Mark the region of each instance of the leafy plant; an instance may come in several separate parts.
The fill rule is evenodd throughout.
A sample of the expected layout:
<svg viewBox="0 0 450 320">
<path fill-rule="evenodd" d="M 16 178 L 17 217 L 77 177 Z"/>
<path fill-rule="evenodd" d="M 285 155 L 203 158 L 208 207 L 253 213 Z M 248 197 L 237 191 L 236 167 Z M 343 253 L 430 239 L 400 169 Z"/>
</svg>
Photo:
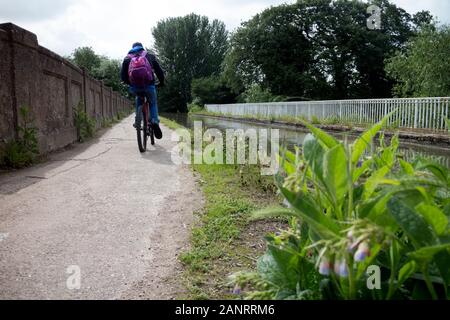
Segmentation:
<svg viewBox="0 0 450 320">
<path fill-rule="evenodd" d="M 283 255 L 289 254 L 297 259 L 304 259 L 301 265 L 292 265 L 292 260 L 280 261 L 282 265 L 275 267 L 282 270 L 290 266 L 289 270 L 297 275 L 287 286 L 283 283 L 273 284 L 270 280 L 270 273 L 278 269 L 258 270 L 258 276 L 271 298 L 281 299 L 286 297 L 278 293 L 287 290 L 292 294 L 292 282 L 302 291 L 314 288 L 310 297 L 317 296 L 316 286 L 300 278 L 305 274 L 301 269 L 313 262 L 320 275 L 320 296 L 325 299 L 398 299 L 449 298 L 450 272 L 450 175 L 448 169 L 430 161 L 421 158 L 410 164 L 398 156 L 398 137 L 394 137 L 388 145 L 381 134 L 378 147 L 372 142 L 387 122 L 387 117 L 364 133 L 352 144 L 340 141 L 308 123 L 303 122 L 312 132 L 305 140 L 302 148 L 293 153 L 284 149 L 281 161 L 282 169 L 276 177 L 278 188 L 288 204 L 288 208 L 278 208 L 257 212 L 254 217 L 287 216 L 292 219 L 291 228 L 287 231 L 289 238 L 269 238 L 269 249 L 267 254 L 272 254 L 271 247 L 276 245 Z M 380 266 L 383 275 L 380 290 L 369 290 L 367 270 L 370 265 Z M 234 277 L 236 283 L 243 285 L 242 278 Z M 252 299 L 257 291 L 250 291 L 247 295 Z M 301 244 L 296 248 L 291 248 L 292 241 Z M 311 255 L 305 257 L 305 251 Z"/>
<path fill-rule="evenodd" d="M 34 120 L 28 107 L 24 106 L 19 109 L 19 112 L 22 123 L 18 128 L 19 136 L 17 140 L 10 141 L 6 146 L 4 152 L 3 162 L 5 166 L 13 168 L 22 168 L 32 164 L 39 153 L 37 135 L 37 130 L 33 125 Z"/>
<path fill-rule="evenodd" d="M 78 141 L 83 142 L 92 137 L 93 137 L 95 130 L 95 121 L 85 112 L 84 107 L 84 103 L 80 102 L 77 108 L 74 109 L 74 122 L 77 129 Z"/>
<path fill-rule="evenodd" d="M 194 102 L 188 105 L 188 109 L 189 113 L 194 113 L 201 112 L 205 110 L 200 104 L 196 103 L 198 101 L 194 101 Z"/>
<path fill-rule="evenodd" d="M 311 119 L 311 123 L 313 124 L 317 124 L 316 125 L 321 123 L 321 122 L 317 116 L 313 115 Z"/>
</svg>

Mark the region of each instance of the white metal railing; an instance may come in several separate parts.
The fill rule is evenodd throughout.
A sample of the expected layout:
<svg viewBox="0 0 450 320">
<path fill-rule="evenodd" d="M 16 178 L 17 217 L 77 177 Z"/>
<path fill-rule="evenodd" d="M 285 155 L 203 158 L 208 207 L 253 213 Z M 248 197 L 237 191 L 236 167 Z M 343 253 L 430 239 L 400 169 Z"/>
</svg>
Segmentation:
<svg viewBox="0 0 450 320">
<path fill-rule="evenodd" d="M 450 118 L 450 97 L 430 97 L 428 98 L 419 98 L 352 100 L 318 101 L 294 102 L 259 103 L 216 105 L 206 105 L 206 111 L 227 115 L 247 117 L 280 119 L 285 118 L 297 118 L 302 117 L 310 121 L 316 120 L 340 123 L 363 124 L 373 124 L 379 121 L 386 115 L 395 110 L 398 111 L 388 120 L 388 126 L 394 126 L 399 128 L 416 129 L 425 129 L 435 131 L 442 131 L 446 130 L 447 126 L 445 119 Z"/>
</svg>

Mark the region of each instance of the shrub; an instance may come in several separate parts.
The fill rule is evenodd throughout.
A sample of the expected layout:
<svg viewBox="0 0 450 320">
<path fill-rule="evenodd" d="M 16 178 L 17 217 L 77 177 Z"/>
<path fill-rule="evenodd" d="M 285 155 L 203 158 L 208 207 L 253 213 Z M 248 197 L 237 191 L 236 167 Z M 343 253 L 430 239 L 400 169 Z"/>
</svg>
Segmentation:
<svg viewBox="0 0 450 320">
<path fill-rule="evenodd" d="M 79 142 L 83 142 L 92 137 L 93 137 L 95 130 L 95 121 L 85 112 L 84 107 L 84 103 L 80 102 L 77 108 L 74 109 L 74 123 L 77 130 L 77 134 Z"/>
<path fill-rule="evenodd" d="M 225 104 L 232 103 L 236 102 L 236 96 L 221 77 L 217 76 L 212 76 L 208 77 L 195 79 L 192 82 L 191 94 L 194 102 L 199 105 L 202 106 L 206 104 Z"/>
<path fill-rule="evenodd" d="M 281 169 L 275 180 L 289 208 L 268 209 L 256 213 L 254 217 L 286 216 L 291 218 L 290 228 L 280 235 L 268 237 L 268 252 L 259 259 L 257 273 L 236 273 L 232 279 L 239 287 L 250 286 L 250 290 L 245 293 L 248 298 L 269 298 L 280 299 L 297 298 L 308 299 L 318 297 L 325 299 L 440 299 L 450 298 L 448 288 L 450 284 L 450 174 L 448 169 L 428 160 L 419 159 L 412 163 L 404 162 L 398 154 L 399 137 L 394 137 L 389 145 L 385 144 L 383 136 L 370 155 L 366 155 L 373 139 L 387 122 L 386 118 L 366 132 L 351 145 L 339 141 L 308 123 L 303 122 L 312 132 L 305 140 L 302 148 L 293 153 L 284 151 Z M 370 290 L 367 284 L 370 280 L 367 271 L 369 266 L 378 266 L 385 277 L 380 278 L 380 290 Z"/>
<path fill-rule="evenodd" d="M 285 97 L 281 96 L 276 96 L 271 93 L 270 90 L 262 88 L 259 84 L 255 84 L 251 86 L 239 97 L 242 102 L 249 103 L 253 103 L 276 102 L 280 102 L 285 100 Z"/>
<path fill-rule="evenodd" d="M 204 111 L 204 107 L 201 106 L 198 101 L 194 100 L 191 104 L 188 105 L 188 112 L 190 113 L 194 113 Z"/>
<path fill-rule="evenodd" d="M 311 123 L 314 124 L 321 124 L 321 122 L 317 116 L 313 115 L 311 119 Z"/>
<path fill-rule="evenodd" d="M 39 153 L 37 135 L 37 130 L 33 125 L 34 120 L 31 115 L 29 108 L 24 106 L 19 109 L 20 116 L 22 121 L 22 125 L 19 125 L 18 129 L 19 133 L 19 139 L 11 141 L 6 144 L 4 151 L 3 164 L 7 167 L 16 168 L 16 169 L 25 167 L 30 165 L 34 162 L 36 157 Z"/>
</svg>

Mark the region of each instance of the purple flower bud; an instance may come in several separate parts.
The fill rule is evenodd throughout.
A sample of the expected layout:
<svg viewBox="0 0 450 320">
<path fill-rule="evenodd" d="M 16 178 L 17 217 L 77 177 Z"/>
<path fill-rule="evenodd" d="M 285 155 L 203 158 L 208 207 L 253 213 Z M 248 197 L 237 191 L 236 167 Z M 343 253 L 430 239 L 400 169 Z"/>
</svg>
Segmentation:
<svg viewBox="0 0 450 320">
<path fill-rule="evenodd" d="M 357 242 L 350 243 L 348 246 L 348 250 L 349 252 L 353 252 L 360 244 L 360 242 L 356 241 Z"/>
<path fill-rule="evenodd" d="M 235 295 L 240 295 L 241 293 L 241 289 L 239 285 L 236 285 L 234 288 L 232 293 Z"/>
<path fill-rule="evenodd" d="M 364 261 L 369 255 L 370 257 L 370 250 L 369 246 L 367 242 L 364 242 L 360 244 L 357 251 L 354 256 L 355 261 L 360 262 Z"/>
<path fill-rule="evenodd" d="M 326 258 L 322 258 L 319 267 L 319 273 L 322 275 L 326 276 L 330 275 L 330 263 L 328 259 Z"/>
<path fill-rule="evenodd" d="M 357 168 L 361 168 L 363 163 L 363 161 L 359 160 L 357 164 Z"/>
<path fill-rule="evenodd" d="M 348 277 L 348 270 L 347 265 L 345 260 L 339 260 L 341 261 L 337 261 L 335 265 L 334 270 L 336 274 L 337 275 L 341 277 Z"/>
<path fill-rule="evenodd" d="M 354 252 L 354 245 L 351 243 L 350 242 L 347 246 L 347 251 L 351 253 Z"/>
</svg>

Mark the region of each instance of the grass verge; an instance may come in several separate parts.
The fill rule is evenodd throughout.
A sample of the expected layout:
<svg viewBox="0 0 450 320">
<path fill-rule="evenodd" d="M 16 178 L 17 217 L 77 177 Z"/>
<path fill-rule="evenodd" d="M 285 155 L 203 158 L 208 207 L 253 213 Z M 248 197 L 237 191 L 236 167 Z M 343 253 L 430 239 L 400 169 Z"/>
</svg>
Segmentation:
<svg viewBox="0 0 450 320">
<path fill-rule="evenodd" d="M 228 275 L 237 271 L 254 270 L 256 258 L 265 250 L 264 236 L 269 232 L 275 231 L 284 224 L 283 221 L 273 220 L 269 221 L 249 222 L 248 218 L 254 210 L 279 202 L 272 177 L 265 177 L 260 175 L 260 168 L 256 166 L 224 165 L 197 165 L 193 164 L 192 168 L 198 179 L 205 198 L 205 207 L 201 212 L 197 212 L 199 222 L 192 229 L 190 249 L 180 255 L 180 260 L 184 266 L 183 281 L 188 293 L 179 298 L 190 299 L 229 299 L 234 298 L 228 285 Z M 175 122 L 164 118 L 160 118 L 163 124 L 172 129 L 177 129 L 183 127 Z"/>
</svg>

